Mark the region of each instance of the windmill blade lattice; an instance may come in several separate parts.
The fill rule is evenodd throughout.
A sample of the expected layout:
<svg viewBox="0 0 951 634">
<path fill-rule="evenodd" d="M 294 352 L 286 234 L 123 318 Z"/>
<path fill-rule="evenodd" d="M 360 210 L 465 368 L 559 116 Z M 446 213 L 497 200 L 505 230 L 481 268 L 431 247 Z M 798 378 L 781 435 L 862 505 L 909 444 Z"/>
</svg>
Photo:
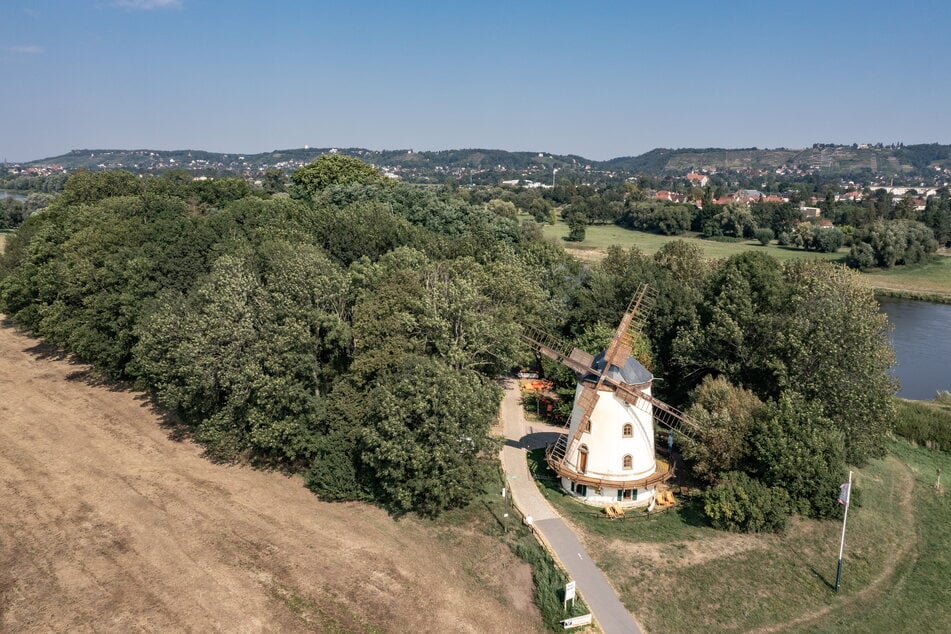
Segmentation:
<svg viewBox="0 0 951 634">
<path fill-rule="evenodd" d="M 701 429 L 699 423 L 684 413 L 663 401 L 632 386 L 615 382 L 609 379 L 618 397 L 643 411 L 648 411 L 648 407 L 651 407 L 654 420 L 665 427 L 681 433 L 694 439 Z"/>
</svg>

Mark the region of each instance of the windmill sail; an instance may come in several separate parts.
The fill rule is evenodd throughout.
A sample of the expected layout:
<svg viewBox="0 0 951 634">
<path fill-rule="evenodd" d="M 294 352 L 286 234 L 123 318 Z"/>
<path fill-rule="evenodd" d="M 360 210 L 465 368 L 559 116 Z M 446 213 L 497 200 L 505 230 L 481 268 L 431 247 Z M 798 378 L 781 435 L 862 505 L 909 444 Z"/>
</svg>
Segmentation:
<svg viewBox="0 0 951 634">
<path fill-rule="evenodd" d="M 661 468 L 654 458 L 653 431 L 658 424 L 691 436 L 699 429 L 697 423 L 675 408 L 654 397 L 650 391 L 652 375 L 631 356 L 637 340 L 644 330 L 655 293 L 649 285 L 642 283 L 628 305 L 606 350 L 596 357 L 536 328 L 524 327 L 522 338 L 540 354 L 569 368 L 577 374 L 579 382 L 570 425 L 571 434 L 563 434 L 547 449 L 546 461 L 558 474 L 576 484 L 615 487 L 620 495 L 622 489 L 652 486 L 671 477 L 674 470 L 668 464 Z M 639 467 L 632 469 L 632 477 L 593 472 L 589 467 L 588 445 L 597 444 L 597 430 L 592 430 L 591 419 L 597 410 L 600 421 L 608 421 L 608 427 L 618 427 L 618 415 L 628 422 L 624 427 L 638 430 L 640 440 Z M 623 404 L 634 407 L 624 414 Z M 609 398 L 608 402 L 602 404 L 602 398 Z M 625 455 L 625 462 L 632 457 Z"/>
</svg>

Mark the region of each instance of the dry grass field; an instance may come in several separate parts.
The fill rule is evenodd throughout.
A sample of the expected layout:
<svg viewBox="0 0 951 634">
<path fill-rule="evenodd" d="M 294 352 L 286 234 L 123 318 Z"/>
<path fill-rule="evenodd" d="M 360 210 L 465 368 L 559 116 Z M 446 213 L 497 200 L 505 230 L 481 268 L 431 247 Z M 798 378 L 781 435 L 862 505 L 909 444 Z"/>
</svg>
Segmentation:
<svg viewBox="0 0 951 634">
<path fill-rule="evenodd" d="M 142 395 L 96 380 L 89 370 L 5 325 L 0 328 L 0 631 L 128 632 L 132 631 L 533 632 L 541 627 L 528 565 L 513 556 L 504 544 L 464 525 L 452 526 L 408 518 L 396 521 L 379 509 L 362 504 L 323 504 L 295 478 L 243 467 L 212 464 L 191 441 L 177 440 Z"/>
</svg>

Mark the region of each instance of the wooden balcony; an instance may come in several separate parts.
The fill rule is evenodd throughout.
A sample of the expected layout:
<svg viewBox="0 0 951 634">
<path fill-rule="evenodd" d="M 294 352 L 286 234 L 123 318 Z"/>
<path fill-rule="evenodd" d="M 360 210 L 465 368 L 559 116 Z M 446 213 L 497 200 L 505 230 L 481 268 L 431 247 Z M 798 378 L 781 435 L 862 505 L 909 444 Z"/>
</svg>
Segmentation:
<svg viewBox="0 0 951 634">
<path fill-rule="evenodd" d="M 565 457 L 565 453 L 567 442 L 567 435 L 562 435 L 556 442 L 549 446 L 546 452 L 546 460 L 549 466 L 558 476 L 566 478 L 577 484 L 582 484 L 595 487 L 604 487 L 616 489 L 627 489 L 644 488 L 665 482 L 674 476 L 675 470 L 673 465 L 662 459 L 655 459 L 656 468 L 655 472 L 646 478 L 636 479 L 624 479 L 623 475 L 598 473 L 589 470 L 584 473 L 579 473 L 574 466 L 569 464 Z"/>
</svg>

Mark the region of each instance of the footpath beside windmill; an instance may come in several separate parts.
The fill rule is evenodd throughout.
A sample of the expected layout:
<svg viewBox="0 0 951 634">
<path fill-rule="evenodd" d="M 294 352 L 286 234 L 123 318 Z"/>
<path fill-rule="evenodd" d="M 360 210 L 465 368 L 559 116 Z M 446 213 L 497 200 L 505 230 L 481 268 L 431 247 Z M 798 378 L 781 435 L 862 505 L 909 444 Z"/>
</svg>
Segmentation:
<svg viewBox="0 0 951 634">
<path fill-rule="evenodd" d="M 596 356 L 565 344 L 547 333 L 529 327 L 522 336 L 537 352 L 570 368 L 579 378 L 568 431 L 547 448 L 546 457 L 548 464 L 558 475 L 565 490 L 590 504 L 632 506 L 647 505 L 653 497 L 657 486 L 673 477 L 673 466 L 655 457 L 655 423 L 688 435 L 698 429 L 697 424 L 681 412 L 653 396 L 651 392 L 653 375 L 631 355 L 633 339 L 642 331 L 646 321 L 646 311 L 653 298 L 651 287 L 642 284 L 628 306 L 607 349 Z"/>
</svg>

